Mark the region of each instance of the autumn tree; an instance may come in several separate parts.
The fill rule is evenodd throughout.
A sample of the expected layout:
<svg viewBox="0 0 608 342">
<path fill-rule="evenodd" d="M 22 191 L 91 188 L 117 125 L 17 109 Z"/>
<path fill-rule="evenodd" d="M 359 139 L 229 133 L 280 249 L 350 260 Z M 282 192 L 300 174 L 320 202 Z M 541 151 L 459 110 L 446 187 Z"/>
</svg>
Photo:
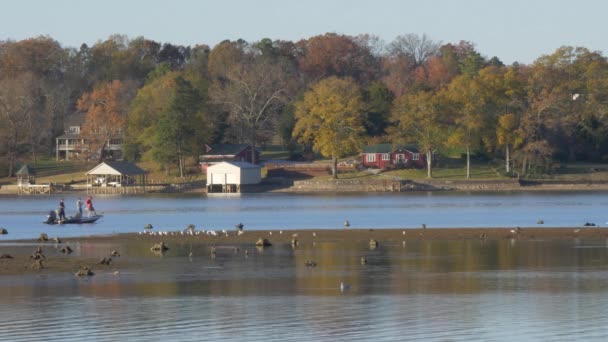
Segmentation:
<svg viewBox="0 0 608 342">
<path fill-rule="evenodd" d="M 28 118 L 34 110 L 34 104 L 32 103 L 31 84 L 25 79 L 21 77 L 17 78 L 9 78 L 0 80 L 0 137 L 4 151 L 8 164 L 8 168 L 7 172 L 9 176 L 13 175 L 16 162 L 19 155 L 27 146 L 28 140 L 25 132 L 28 132 Z"/>
<path fill-rule="evenodd" d="M 77 105 L 79 111 L 86 112 L 86 120 L 83 125 L 81 133 L 83 138 L 87 141 L 87 148 L 91 156 L 97 156 L 100 162 L 106 157 L 105 150 L 111 139 L 119 137 L 122 133 L 128 108 L 129 97 L 126 88 L 121 81 L 116 80 L 109 83 L 103 84 L 95 88 L 92 92 L 86 93 L 79 99 Z"/>
<path fill-rule="evenodd" d="M 209 73 L 213 79 L 223 79 L 226 75 L 230 73 L 232 69 L 240 63 L 245 53 L 244 51 L 245 43 L 240 41 L 234 42 L 226 40 L 217 45 L 210 51 L 208 59 L 208 69 Z"/>
<path fill-rule="evenodd" d="M 361 96 L 361 91 L 353 79 L 343 79 L 335 77 L 330 77 L 319 82 L 312 86 L 310 90 L 305 93 L 303 100 L 296 103 L 296 123 L 293 134 L 302 143 L 312 143 L 314 150 L 332 159 L 332 175 L 337 178 L 337 166 L 338 158 L 358 151 L 361 135 L 364 131 L 363 122 L 364 118 L 363 113 L 364 107 Z"/>
<path fill-rule="evenodd" d="M 342 77 L 351 77 L 361 83 L 366 83 L 372 80 L 378 67 L 378 59 L 369 51 L 369 46 L 365 45 L 363 40 L 358 40 L 352 37 L 330 33 L 317 36 L 301 42 L 299 44 L 304 52 L 299 61 L 300 71 L 313 83 L 327 77 L 333 76 Z"/>
<path fill-rule="evenodd" d="M 383 81 L 390 90 L 398 97 L 408 92 L 415 92 L 421 90 L 428 90 L 429 81 L 428 83 L 429 75 L 428 62 L 438 55 L 440 43 L 430 40 L 427 35 L 406 34 L 398 37 L 387 46 L 388 53 L 383 59 Z M 436 73 L 437 69 L 432 71 L 435 72 L 434 77 L 437 77 Z"/>
<path fill-rule="evenodd" d="M 27 136 L 28 144 L 27 152 L 31 153 L 34 163 L 39 152 L 47 152 L 52 148 L 53 135 L 59 133 L 60 125 L 63 116 L 69 109 L 71 103 L 70 95 L 76 88 L 68 75 L 71 65 L 71 59 L 70 50 L 62 48 L 58 42 L 49 37 L 42 36 L 14 42 L 12 41 L 0 42 L 0 77 L 18 88 L 23 100 L 31 109 L 24 114 L 28 124 L 20 134 Z"/>
<path fill-rule="evenodd" d="M 443 111 L 440 97 L 433 93 L 427 92 L 420 92 L 414 94 L 404 95 L 396 99 L 392 109 L 392 120 L 396 123 L 396 127 L 392 130 L 391 134 L 395 141 L 400 141 L 406 143 L 415 143 L 425 155 L 427 164 L 427 177 L 432 179 L 432 160 L 433 154 L 445 141 L 445 120 L 442 114 Z"/>
<path fill-rule="evenodd" d="M 511 173 L 510 162 L 510 153 L 513 146 L 517 144 L 521 140 L 518 134 L 517 127 L 518 127 L 515 115 L 511 113 L 507 113 L 502 115 L 498 118 L 498 124 L 496 130 L 497 141 L 499 145 L 505 147 L 505 168 L 507 173 Z"/>
<path fill-rule="evenodd" d="M 464 147 L 466 155 L 466 178 L 470 179 L 470 161 L 471 149 L 479 144 L 481 137 L 481 133 L 486 117 L 484 112 L 485 102 L 479 83 L 468 75 L 461 75 L 451 82 L 446 92 L 447 96 L 450 100 L 450 116 L 453 126 L 451 134 L 447 142 L 451 145 L 459 145 Z"/>
</svg>

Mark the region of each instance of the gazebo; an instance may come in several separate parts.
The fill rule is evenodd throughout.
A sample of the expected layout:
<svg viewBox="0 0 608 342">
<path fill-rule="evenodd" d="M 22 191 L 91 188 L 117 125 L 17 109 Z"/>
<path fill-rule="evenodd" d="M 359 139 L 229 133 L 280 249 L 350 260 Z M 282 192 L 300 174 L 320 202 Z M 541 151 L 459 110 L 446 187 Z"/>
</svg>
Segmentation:
<svg viewBox="0 0 608 342">
<path fill-rule="evenodd" d="M 140 168 L 136 165 L 132 163 L 121 161 L 106 161 L 96 166 L 86 173 L 87 179 L 87 193 L 117 193 L 140 192 L 145 192 L 146 182 L 146 171 Z"/>
<path fill-rule="evenodd" d="M 24 164 L 16 173 L 18 186 L 28 185 L 35 184 L 35 177 L 36 173 L 34 169 L 32 168 L 27 164 Z"/>
</svg>

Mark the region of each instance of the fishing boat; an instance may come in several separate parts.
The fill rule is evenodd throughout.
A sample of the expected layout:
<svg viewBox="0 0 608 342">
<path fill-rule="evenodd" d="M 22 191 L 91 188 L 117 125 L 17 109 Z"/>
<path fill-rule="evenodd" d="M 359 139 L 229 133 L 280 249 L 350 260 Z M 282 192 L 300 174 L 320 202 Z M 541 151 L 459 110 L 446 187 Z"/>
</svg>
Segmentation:
<svg viewBox="0 0 608 342">
<path fill-rule="evenodd" d="M 75 224 L 94 223 L 104 215 L 82 216 L 70 216 L 62 220 L 58 219 L 57 215 L 56 215 L 55 211 L 51 211 L 47 216 L 46 220 L 42 223 L 49 224 Z"/>
</svg>

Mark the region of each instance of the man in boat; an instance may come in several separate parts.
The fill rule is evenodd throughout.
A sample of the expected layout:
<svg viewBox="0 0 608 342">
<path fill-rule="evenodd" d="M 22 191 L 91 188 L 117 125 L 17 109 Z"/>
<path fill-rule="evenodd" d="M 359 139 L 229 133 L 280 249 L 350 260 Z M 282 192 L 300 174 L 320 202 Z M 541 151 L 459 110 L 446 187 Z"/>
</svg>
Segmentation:
<svg viewBox="0 0 608 342">
<path fill-rule="evenodd" d="M 78 217 L 82 217 L 82 207 L 83 203 L 80 197 L 79 197 L 76 203 L 77 207 L 77 212 L 76 216 Z"/>
<path fill-rule="evenodd" d="M 91 217 L 93 215 L 97 215 L 93 206 L 92 202 L 92 198 L 90 195 L 85 202 L 86 206 L 87 206 L 88 216 L 89 217 Z"/>
<path fill-rule="evenodd" d="M 64 201 L 62 198 L 59 203 L 58 214 L 58 220 L 65 220 L 65 206 Z"/>
<path fill-rule="evenodd" d="M 55 210 L 50 210 L 47 216 L 47 219 L 45 223 L 50 224 L 55 224 L 56 222 L 57 216 Z"/>
</svg>

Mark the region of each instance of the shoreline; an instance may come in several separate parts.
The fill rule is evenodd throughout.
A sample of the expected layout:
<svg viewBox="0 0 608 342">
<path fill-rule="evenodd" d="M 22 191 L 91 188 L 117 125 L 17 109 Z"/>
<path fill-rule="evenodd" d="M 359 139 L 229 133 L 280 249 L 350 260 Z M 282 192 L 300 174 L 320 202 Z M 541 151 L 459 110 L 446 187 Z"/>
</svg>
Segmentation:
<svg viewBox="0 0 608 342">
<path fill-rule="evenodd" d="M 43 242 L 33 239 L 0 241 L 0 276 L 19 276 L 49 274 L 74 274 L 83 266 L 106 272 L 113 272 L 117 274 L 123 271 L 134 270 L 146 272 L 156 263 L 161 262 L 158 257 L 208 257 L 215 258 L 215 250 L 220 255 L 229 255 L 261 253 L 263 249 L 255 245 L 259 238 L 268 239 L 273 246 L 266 248 L 314 248 L 318 245 L 329 244 L 353 244 L 365 249 L 404 247 L 409 243 L 456 241 L 479 244 L 524 241 L 543 243 L 549 241 L 608 241 L 608 228 L 588 227 L 557 228 L 553 227 L 527 227 L 518 229 L 508 228 L 426 228 L 360 229 L 306 229 L 246 231 L 240 236 L 234 231 L 229 231 L 227 236 L 219 232 L 218 236 L 212 236 L 202 233 L 191 235 L 175 232 L 160 236 L 154 231 L 155 235 L 135 233 L 128 233 L 70 238 L 62 238 L 59 244 L 51 240 Z M 39 268 L 36 260 L 32 259 L 33 251 L 40 246 L 44 256 L 42 260 L 43 268 Z M 169 248 L 167 254 L 151 251 L 151 247 L 163 241 Z M 99 265 L 101 257 L 110 257 L 114 250 L 122 256 L 114 257 L 111 265 Z M 61 248 L 69 246 L 75 251 L 70 254 L 61 253 Z M 374 248 L 370 246 L 372 239 L 379 245 Z M 1 258 L 6 254 L 12 258 Z"/>
<path fill-rule="evenodd" d="M 578 181 L 532 180 L 520 182 L 516 180 L 444 180 L 434 179 L 428 180 L 424 179 L 418 180 L 371 180 L 340 179 L 319 181 L 311 180 L 284 180 L 280 182 L 268 182 L 257 185 L 244 186 L 242 193 L 269 193 L 276 192 L 299 193 L 367 193 L 398 192 L 402 193 L 417 192 L 509 192 L 532 191 L 569 191 L 573 192 L 598 191 L 608 191 L 608 182 Z M 160 194 L 207 194 L 206 187 L 189 187 L 182 189 L 170 189 L 166 191 L 155 190 L 144 192 L 121 192 L 94 193 L 94 195 L 137 195 L 142 196 Z M 86 188 L 72 188 L 63 185 L 62 190 L 53 192 L 50 194 L 87 194 Z M 0 195 L 20 195 L 16 184 L 0 186 Z M 35 195 L 50 195 L 48 194 L 32 194 Z"/>
</svg>

